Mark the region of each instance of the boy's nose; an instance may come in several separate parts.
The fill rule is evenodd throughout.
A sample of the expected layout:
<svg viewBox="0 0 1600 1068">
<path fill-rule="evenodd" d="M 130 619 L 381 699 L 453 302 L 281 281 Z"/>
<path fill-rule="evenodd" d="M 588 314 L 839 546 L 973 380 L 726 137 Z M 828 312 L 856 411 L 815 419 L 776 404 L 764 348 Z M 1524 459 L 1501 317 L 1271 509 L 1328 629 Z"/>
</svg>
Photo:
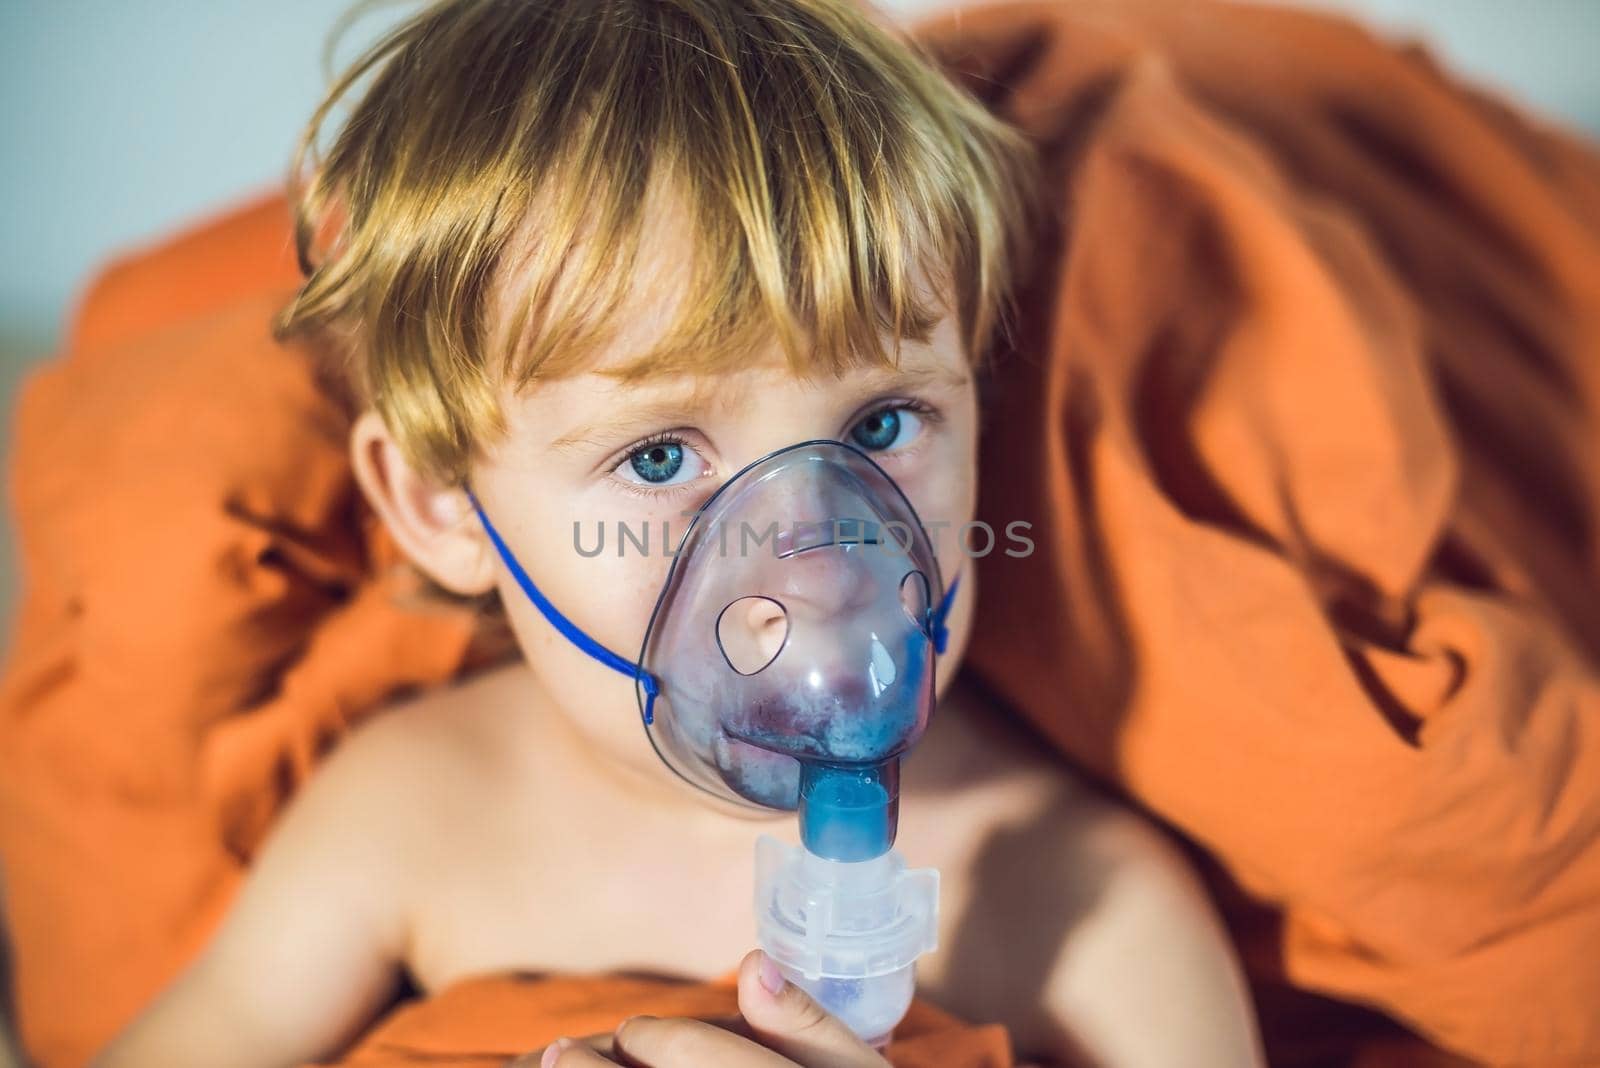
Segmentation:
<svg viewBox="0 0 1600 1068">
<path fill-rule="evenodd" d="M 837 517 L 871 511 L 854 494 L 843 490 L 821 459 L 801 460 L 764 482 L 759 500 L 751 510 L 751 518 L 762 527 L 772 526 L 782 533 L 830 522 Z"/>
<path fill-rule="evenodd" d="M 748 596 L 735 601 L 724 609 L 717 621 L 718 641 L 730 666 L 742 675 L 754 675 L 771 663 L 781 649 L 788 633 L 788 617 L 784 606 L 774 599 L 763 596 Z"/>
<path fill-rule="evenodd" d="M 747 676 L 763 669 L 781 652 L 795 615 L 811 624 L 836 627 L 855 613 L 871 609 L 879 595 L 882 578 L 856 554 L 875 551 L 872 546 L 835 546 L 804 551 L 783 559 L 764 561 L 765 565 L 778 570 L 758 586 L 768 592 L 738 598 L 724 608 L 716 621 L 717 639 L 730 666 Z"/>
<path fill-rule="evenodd" d="M 812 619 L 833 620 L 870 606 L 879 595 L 879 578 L 863 554 L 881 551 L 878 546 L 841 543 L 806 549 L 772 563 L 779 571 L 781 596 L 791 612 L 802 612 Z"/>
</svg>

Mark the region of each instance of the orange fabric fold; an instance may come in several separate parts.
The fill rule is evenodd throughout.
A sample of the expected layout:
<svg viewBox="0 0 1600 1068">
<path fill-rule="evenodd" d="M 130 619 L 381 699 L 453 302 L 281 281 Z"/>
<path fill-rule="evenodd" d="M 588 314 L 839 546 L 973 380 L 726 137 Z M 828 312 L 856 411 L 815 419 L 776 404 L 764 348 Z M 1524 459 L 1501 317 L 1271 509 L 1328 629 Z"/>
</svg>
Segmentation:
<svg viewBox="0 0 1600 1068">
<path fill-rule="evenodd" d="M 406 689 L 448 680 L 468 662 L 474 626 L 463 613 L 419 602 L 393 545 L 363 511 L 346 461 L 349 414 L 321 387 L 311 355 L 272 343 L 269 321 L 297 284 L 285 205 L 275 194 L 102 271 L 80 305 L 65 353 L 30 377 L 17 410 L 11 488 L 24 590 L 0 695 L 0 845 L 21 1039 L 41 1065 L 81 1065 L 193 958 L 219 920 L 273 816 L 330 746 L 360 719 Z"/>
<path fill-rule="evenodd" d="M 1205 847 L 1227 879 L 1279 913 L 1249 957 L 1256 977 L 1376 1006 L 1447 1048 L 1496 1064 L 1600 1063 L 1600 572 L 1600 163 L 1591 146 L 1450 79 L 1420 48 L 1391 49 L 1342 19 L 1247 6 L 1085 0 L 966 12 L 925 27 L 923 36 L 1003 112 L 1049 147 L 1057 243 L 1023 302 L 1022 329 L 996 385 L 983 445 L 982 514 L 992 524 L 1032 520 L 1038 552 L 982 561 L 982 607 L 970 663 L 1065 751 Z"/>
<path fill-rule="evenodd" d="M 1591 146 L 1449 76 L 1421 48 L 1389 46 L 1339 18 L 1203 0 L 1041 0 L 972 9 L 919 25 L 920 41 L 1044 148 L 1053 221 L 1020 301 L 1019 329 L 991 382 L 982 449 L 982 518 L 1032 523 L 1033 555 L 985 557 L 971 668 L 1076 762 L 1165 821 L 1202 849 L 1259 994 L 1275 1063 L 1447 1063 L 1447 1053 L 1412 1053 L 1385 1016 L 1459 1056 L 1510 1066 L 1600 1064 L 1600 501 L 1600 162 Z M 296 285 L 283 200 L 272 194 L 104 270 L 78 306 L 64 352 L 30 378 L 19 405 L 10 471 L 24 593 L 0 693 L 0 844 L 21 1037 L 41 1065 L 81 1065 L 203 946 L 284 801 L 346 731 L 400 692 L 458 676 L 486 655 L 465 612 L 421 600 L 358 495 L 344 453 L 349 414 L 318 380 L 310 353 L 273 344 L 267 322 Z M 394 1013 L 351 1054 L 351 1064 L 409 1063 L 528 1046 L 657 1004 L 727 1004 L 727 990 L 556 979 L 475 981 Z M 1002 1064 L 1003 1034 L 980 1030 L 949 1044 Z M 1364 1007 L 1360 1054 L 1350 1014 L 1316 996 Z"/>
</svg>

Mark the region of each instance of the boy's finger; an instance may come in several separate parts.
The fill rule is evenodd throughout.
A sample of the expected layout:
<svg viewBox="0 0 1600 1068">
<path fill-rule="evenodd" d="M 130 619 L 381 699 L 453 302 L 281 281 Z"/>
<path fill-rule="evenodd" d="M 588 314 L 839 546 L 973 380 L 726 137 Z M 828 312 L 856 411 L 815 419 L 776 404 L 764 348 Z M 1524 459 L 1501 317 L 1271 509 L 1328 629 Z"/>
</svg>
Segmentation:
<svg viewBox="0 0 1600 1068">
<path fill-rule="evenodd" d="M 755 1041 L 756 1037 L 752 1029 L 742 1016 L 736 1014 L 728 1016 L 716 1016 L 696 1017 L 707 1023 L 733 1033 L 747 1039 Z"/>
<path fill-rule="evenodd" d="M 638 1015 L 625 1021 L 615 1032 L 614 1051 L 618 1063 L 639 1068 L 700 1068 L 712 1065 L 737 1064 L 744 1068 L 794 1068 L 793 1064 L 782 1056 L 725 1028 L 701 1020 L 680 1018 L 660 1019 Z"/>
<path fill-rule="evenodd" d="M 805 1068 L 885 1068 L 887 1062 L 843 1023 L 820 1007 L 804 990 L 784 979 L 776 964 L 760 950 L 754 950 L 741 961 L 738 978 L 738 999 L 741 1013 L 759 1042 Z"/>
<path fill-rule="evenodd" d="M 593 1068 L 593 1066 L 608 1066 L 614 1068 L 617 1062 L 602 1054 L 586 1041 L 563 1039 L 545 1050 L 539 1062 L 539 1068 Z"/>
<path fill-rule="evenodd" d="M 612 1035 L 608 1033 L 588 1036 L 578 1039 L 561 1039 L 547 1047 L 520 1056 L 508 1063 L 506 1068 L 541 1068 L 545 1055 L 550 1055 L 559 1060 L 559 1051 L 565 1048 L 562 1043 L 574 1047 L 579 1047 L 597 1056 L 599 1060 L 578 1060 L 570 1062 L 577 1065 L 601 1063 L 614 1066 L 617 1062 L 609 1057 L 612 1052 Z M 558 1054 L 551 1054 L 551 1050 L 557 1050 Z M 568 1065 L 568 1060 L 559 1062 Z"/>
</svg>

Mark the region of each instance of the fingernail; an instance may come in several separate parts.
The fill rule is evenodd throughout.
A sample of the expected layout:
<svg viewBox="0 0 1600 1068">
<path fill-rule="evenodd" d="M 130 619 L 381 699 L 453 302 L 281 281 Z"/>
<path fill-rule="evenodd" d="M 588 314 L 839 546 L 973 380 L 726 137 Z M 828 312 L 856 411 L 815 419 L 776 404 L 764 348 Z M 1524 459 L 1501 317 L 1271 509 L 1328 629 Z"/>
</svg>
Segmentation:
<svg viewBox="0 0 1600 1068">
<path fill-rule="evenodd" d="M 779 966 L 767 955 L 763 951 L 758 964 L 758 977 L 761 984 L 769 993 L 775 996 L 782 993 L 786 984 L 786 980 Z"/>
<path fill-rule="evenodd" d="M 568 1038 L 560 1038 L 546 1048 L 541 1059 L 541 1068 L 553 1068 L 561 1054 L 572 1044 Z"/>
</svg>

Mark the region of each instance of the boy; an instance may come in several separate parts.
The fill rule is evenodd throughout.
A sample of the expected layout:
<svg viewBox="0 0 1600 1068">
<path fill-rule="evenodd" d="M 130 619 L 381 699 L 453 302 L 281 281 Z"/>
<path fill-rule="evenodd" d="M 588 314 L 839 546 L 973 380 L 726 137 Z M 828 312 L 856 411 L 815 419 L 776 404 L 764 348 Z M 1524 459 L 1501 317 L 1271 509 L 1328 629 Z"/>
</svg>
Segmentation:
<svg viewBox="0 0 1600 1068">
<path fill-rule="evenodd" d="M 451 595 L 499 600 L 522 659 L 387 713 L 345 743 L 286 813 L 209 951 L 101 1057 L 102 1065 L 288 1065 L 336 1053 L 392 998 L 404 976 L 429 993 L 475 973 L 643 970 L 702 978 L 723 974 L 748 946 L 752 841 L 760 830 L 793 839 L 793 815 L 752 818 L 714 809 L 663 768 L 639 725 L 633 685 L 568 642 L 517 589 L 471 508 L 468 485 L 548 600 L 608 649 L 638 649 L 669 555 L 574 551 L 600 525 L 681 533 L 688 514 L 744 464 L 795 441 L 834 437 L 869 453 L 898 482 L 928 527 L 954 533 L 973 518 L 978 427 L 976 367 L 1003 309 L 1028 227 L 1029 148 L 849 0 L 443 0 L 408 21 L 353 67 L 314 116 L 302 150 L 309 154 L 329 113 L 367 73 L 376 76 L 301 196 L 298 230 L 308 281 L 280 325 L 339 354 L 363 411 L 351 429 L 354 468 L 368 499 L 414 564 Z M 1122 1064 L 1244 1065 L 1260 1061 L 1246 994 L 1217 923 L 1183 866 L 1150 827 L 1092 795 L 955 676 L 979 594 L 959 541 L 949 532 L 936 545 L 944 575 L 962 579 L 940 665 L 938 714 L 905 768 L 898 848 L 942 873 L 941 944 L 920 970 L 921 993 L 966 1018 L 1005 1022 L 1025 1056 Z M 659 1067 L 704 1062 L 682 1038 L 628 1056 Z M 773 1064 L 775 1054 L 744 1038 L 715 1054 L 719 1063 Z M 599 1054 L 570 1044 L 548 1050 L 544 1063 L 578 1064 Z M 690 1021 L 664 1021 L 656 1031 L 704 1036 Z M 1044 948 L 1042 968 L 1014 966 Z"/>
</svg>

